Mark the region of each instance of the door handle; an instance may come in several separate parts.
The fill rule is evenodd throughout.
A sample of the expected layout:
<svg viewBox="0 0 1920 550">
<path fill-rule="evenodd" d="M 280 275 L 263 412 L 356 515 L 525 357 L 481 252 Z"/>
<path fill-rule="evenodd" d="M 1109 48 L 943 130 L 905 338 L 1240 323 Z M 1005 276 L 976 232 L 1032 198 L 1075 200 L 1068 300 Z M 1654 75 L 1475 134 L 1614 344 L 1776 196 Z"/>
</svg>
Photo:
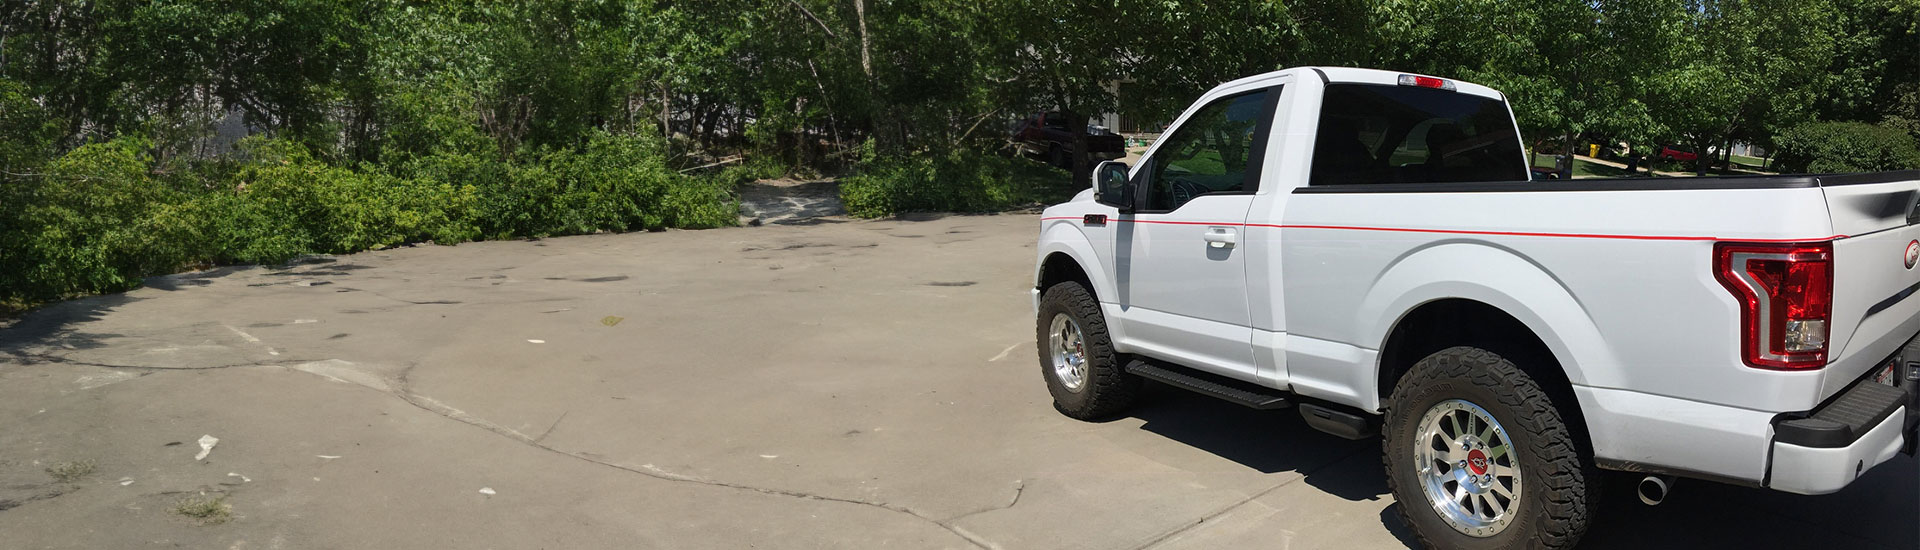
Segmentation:
<svg viewBox="0 0 1920 550">
<path fill-rule="evenodd" d="M 1207 242 L 1209 247 L 1216 248 L 1230 248 L 1234 247 L 1237 241 L 1237 235 L 1234 229 L 1223 227 L 1213 227 L 1208 229 L 1203 238 Z"/>
</svg>

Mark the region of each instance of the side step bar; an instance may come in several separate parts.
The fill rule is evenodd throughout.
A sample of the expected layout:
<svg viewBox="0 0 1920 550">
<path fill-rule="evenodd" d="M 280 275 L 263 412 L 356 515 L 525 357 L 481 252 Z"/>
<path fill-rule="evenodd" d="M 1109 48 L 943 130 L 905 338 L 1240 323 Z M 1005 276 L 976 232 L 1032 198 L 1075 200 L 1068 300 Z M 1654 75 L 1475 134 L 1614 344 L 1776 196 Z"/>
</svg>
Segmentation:
<svg viewBox="0 0 1920 550">
<path fill-rule="evenodd" d="M 1128 364 L 1125 370 L 1132 374 L 1255 409 L 1264 410 L 1282 409 L 1295 406 L 1286 392 L 1176 366 L 1161 364 L 1144 360 L 1135 360 Z M 1370 416 L 1357 415 L 1336 408 L 1310 403 L 1301 403 L 1297 409 L 1308 425 L 1318 430 L 1347 439 L 1363 439 L 1377 434 L 1376 419 Z"/>
<path fill-rule="evenodd" d="M 1372 418 L 1340 411 L 1335 409 L 1303 402 L 1298 409 L 1309 426 L 1321 431 L 1350 440 L 1357 440 L 1371 437 L 1378 432 Z"/>
<path fill-rule="evenodd" d="M 1136 359 L 1125 368 L 1127 372 L 1149 379 L 1214 397 L 1259 410 L 1285 409 L 1293 405 L 1282 392 L 1176 367 L 1171 368 Z"/>
</svg>

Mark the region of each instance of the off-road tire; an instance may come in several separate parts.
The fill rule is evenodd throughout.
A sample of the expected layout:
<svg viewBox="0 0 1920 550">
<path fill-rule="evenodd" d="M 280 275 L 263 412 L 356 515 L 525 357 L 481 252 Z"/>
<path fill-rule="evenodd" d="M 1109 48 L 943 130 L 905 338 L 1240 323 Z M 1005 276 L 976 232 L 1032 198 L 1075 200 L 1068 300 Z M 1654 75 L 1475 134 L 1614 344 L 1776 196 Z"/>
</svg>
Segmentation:
<svg viewBox="0 0 1920 550">
<path fill-rule="evenodd" d="M 1070 417 L 1082 420 L 1103 420 L 1123 412 L 1137 401 L 1143 381 L 1137 376 L 1124 371 L 1126 356 L 1115 352 L 1098 302 L 1089 290 L 1079 283 L 1070 281 L 1057 284 L 1045 290 L 1040 300 L 1036 322 L 1036 341 L 1041 369 L 1057 410 Z M 1087 355 L 1088 378 L 1081 391 L 1075 392 L 1068 389 L 1058 377 L 1052 365 L 1049 328 L 1055 315 L 1064 312 L 1081 327 Z"/>
<path fill-rule="evenodd" d="M 1547 392 L 1509 359 L 1488 350 L 1463 346 L 1442 350 L 1417 362 L 1397 383 L 1385 419 L 1383 445 L 1388 486 L 1398 503 L 1396 508 L 1403 522 L 1412 529 L 1424 547 L 1432 549 L 1562 549 L 1574 547 L 1583 535 L 1599 502 L 1600 473 L 1567 424 L 1568 415 L 1555 405 Z M 1453 528 L 1437 513 L 1425 493 L 1413 450 L 1422 416 L 1437 403 L 1459 398 L 1484 408 L 1509 433 L 1521 474 L 1521 488 L 1514 520 L 1495 536 L 1472 537 Z"/>
</svg>

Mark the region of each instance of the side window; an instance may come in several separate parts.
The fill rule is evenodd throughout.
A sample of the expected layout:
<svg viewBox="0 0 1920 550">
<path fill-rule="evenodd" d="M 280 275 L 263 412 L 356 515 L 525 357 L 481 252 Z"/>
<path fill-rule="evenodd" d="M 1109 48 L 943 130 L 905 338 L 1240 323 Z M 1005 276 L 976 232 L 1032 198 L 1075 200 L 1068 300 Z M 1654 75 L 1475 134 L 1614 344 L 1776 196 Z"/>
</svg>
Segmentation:
<svg viewBox="0 0 1920 550">
<path fill-rule="evenodd" d="M 1206 104 L 1166 137 L 1151 161 L 1145 211 L 1171 211 L 1198 196 L 1215 193 L 1235 193 L 1248 191 L 1247 171 L 1255 154 L 1256 130 L 1266 113 L 1265 108 L 1267 95 L 1279 93 L 1279 87 L 1220 98 Z"/>
</svg>

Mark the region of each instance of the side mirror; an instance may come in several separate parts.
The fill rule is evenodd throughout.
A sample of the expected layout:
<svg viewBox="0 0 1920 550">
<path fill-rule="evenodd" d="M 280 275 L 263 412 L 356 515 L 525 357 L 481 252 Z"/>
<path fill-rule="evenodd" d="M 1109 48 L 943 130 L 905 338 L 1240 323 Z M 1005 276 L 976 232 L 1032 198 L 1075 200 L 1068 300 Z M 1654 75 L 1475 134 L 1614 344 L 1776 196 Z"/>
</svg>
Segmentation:
<svg viewBox="0 0 1920 550">
<path fill-rule="evenodd" d="M 1121 213 L 1131 213 L 1133 209 L 1133 186 L 1128 177 L 1128 164 L 1118 161 L 1106 161 L 1099 164 L 1093 172 L 1093 184 L 1096 202 L 1118 208 Z"/>
</svg>

